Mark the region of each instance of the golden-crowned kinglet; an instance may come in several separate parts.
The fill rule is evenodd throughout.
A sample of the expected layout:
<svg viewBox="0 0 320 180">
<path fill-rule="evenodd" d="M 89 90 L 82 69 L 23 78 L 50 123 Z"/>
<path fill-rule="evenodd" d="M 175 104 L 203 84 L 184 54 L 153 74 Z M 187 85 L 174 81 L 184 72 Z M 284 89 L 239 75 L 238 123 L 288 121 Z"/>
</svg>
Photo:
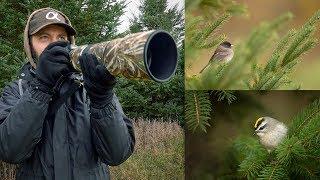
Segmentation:
<svg viewBox="0 0 320 180">
<path fill-rule="evenodd" d="M 266 147 L 266 148 L 269 152 L 279 145 L 279 143 L 284 139 L 287 134 L 287 130 L 288 130 L 285 124 L 273 118 L 269 117 L 260 117 L 256 122 L 254 126 L 255 128 L 255 134 L 259 136 L 261 144 Z"/>
</svg>

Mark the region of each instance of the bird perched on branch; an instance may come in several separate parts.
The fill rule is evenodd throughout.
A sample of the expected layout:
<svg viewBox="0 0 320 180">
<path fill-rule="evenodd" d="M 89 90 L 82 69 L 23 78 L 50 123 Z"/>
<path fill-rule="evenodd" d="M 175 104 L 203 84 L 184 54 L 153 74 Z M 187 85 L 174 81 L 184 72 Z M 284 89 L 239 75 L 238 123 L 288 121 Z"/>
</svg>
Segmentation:
<svg viewBox="0 0 320 180">
<path fill-rule="evenodd" d="M 268 151 L 269 152 L 278 146 L 286 136 L 288 130 L 285 124 L 273 118 L 269 117 L 260 117 L 256 122 L 254 126 L 255 130 L 255 134 L 260 137 L 260 143 L 264 146 L 265 146 Z"/>
<path fill-rule="evenodd" d="M 230 61 L 233 57 L 234 53 L 232 49 L 232 45 L 233 46 L 230 42 L 226 41 L 219 45 L 210 59 L 208 63 L 200 72 L 201 74 L 205 68 L 206 70 L 206 68 L 211 64 L 214 62 L 221 62 L 226 63 Z"/>
</svg>

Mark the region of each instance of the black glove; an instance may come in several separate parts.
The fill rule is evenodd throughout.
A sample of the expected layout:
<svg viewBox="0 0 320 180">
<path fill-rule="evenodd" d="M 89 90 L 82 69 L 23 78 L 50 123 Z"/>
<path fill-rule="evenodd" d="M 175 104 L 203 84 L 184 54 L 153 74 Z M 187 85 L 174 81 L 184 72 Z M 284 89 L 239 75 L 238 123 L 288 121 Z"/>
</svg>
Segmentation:
<svg viewBox="0 0 320 180">
<path fill-rule="evenodd" d="M 116 80 L 114 76 L 109 73 L 109 72 L 103 64 L 98 61 L 95 55 L 85 53 L 79 57 L 79 59 L 82 71 L 84 78 L 84 86 L 86 89 L 91 102 L 91 106 L 95 108 L 102 108 L 106 105 L 112 101 L 113 93 L 113 88 L 116 83 Z"/>
<path fill-rule="evenodd" d="M 70 62 L 69 51 L 67 47 L 70 44 L 66 41 L 58 41 L 48 45 L 45 49 L 41 54 L 35 71 L 36 73 L 36 77 L 41 83 L 42 84 L 48 88 L 46 89 L 51 89 L 54 87 L 61 76 L 66 75 L 75 70 Z"/>
</svg>

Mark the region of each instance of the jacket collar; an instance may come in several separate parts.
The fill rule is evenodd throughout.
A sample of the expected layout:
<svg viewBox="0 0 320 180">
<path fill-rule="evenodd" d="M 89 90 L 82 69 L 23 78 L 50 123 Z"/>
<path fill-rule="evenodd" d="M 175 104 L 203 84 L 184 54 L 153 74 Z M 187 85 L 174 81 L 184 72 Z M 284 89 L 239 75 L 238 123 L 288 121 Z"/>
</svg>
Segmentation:
<svg viewBox="0 0 320 180">
<path fill-rule="evenodd" d="M 28 63 L 24 64 L 22 68 L 20 69 L 19 74 L 19 78 L 27 81 L 31 81 L 34 77 L 34 70 L 30 63 L 31 62 L 26 62 Z"/>
</svg>

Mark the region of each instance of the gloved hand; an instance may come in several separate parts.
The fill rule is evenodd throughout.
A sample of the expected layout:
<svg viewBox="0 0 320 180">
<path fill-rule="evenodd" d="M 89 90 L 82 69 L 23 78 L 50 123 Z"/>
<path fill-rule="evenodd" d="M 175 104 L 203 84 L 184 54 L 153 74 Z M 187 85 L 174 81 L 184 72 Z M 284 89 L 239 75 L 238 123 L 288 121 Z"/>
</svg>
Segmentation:
<svg viewBox="0 0 320 180">
<path fill-rule="evenodd" d="M 95 55 L 84 53 L 79 58 L 80 64 L 84 78 L 84 86 L 86 89 L 91 102 L 91 106 L 95 108 L 102 108 L 106 105 L 112 101 L 113 93 L 113 88 L 116 83 L 116 80 L 114 76 L 109 73 L 109 72 L 103 64 L 99 62 Z"/>
<path fill-rule="evenodd" d="M 36 77 L 41 83 L 42 84 L 48 88 L 46 89 L 52 89 L 56 84 L 59 79 L 62 75 L 65 75 L 75 70 L 70 62 L 69 51 L 66 47 L 70 44 L 66 41 L 58 41 L 48 45 L 45 49 L 41 54 L 35 71 L 36 73 Z"/>
</svg>

